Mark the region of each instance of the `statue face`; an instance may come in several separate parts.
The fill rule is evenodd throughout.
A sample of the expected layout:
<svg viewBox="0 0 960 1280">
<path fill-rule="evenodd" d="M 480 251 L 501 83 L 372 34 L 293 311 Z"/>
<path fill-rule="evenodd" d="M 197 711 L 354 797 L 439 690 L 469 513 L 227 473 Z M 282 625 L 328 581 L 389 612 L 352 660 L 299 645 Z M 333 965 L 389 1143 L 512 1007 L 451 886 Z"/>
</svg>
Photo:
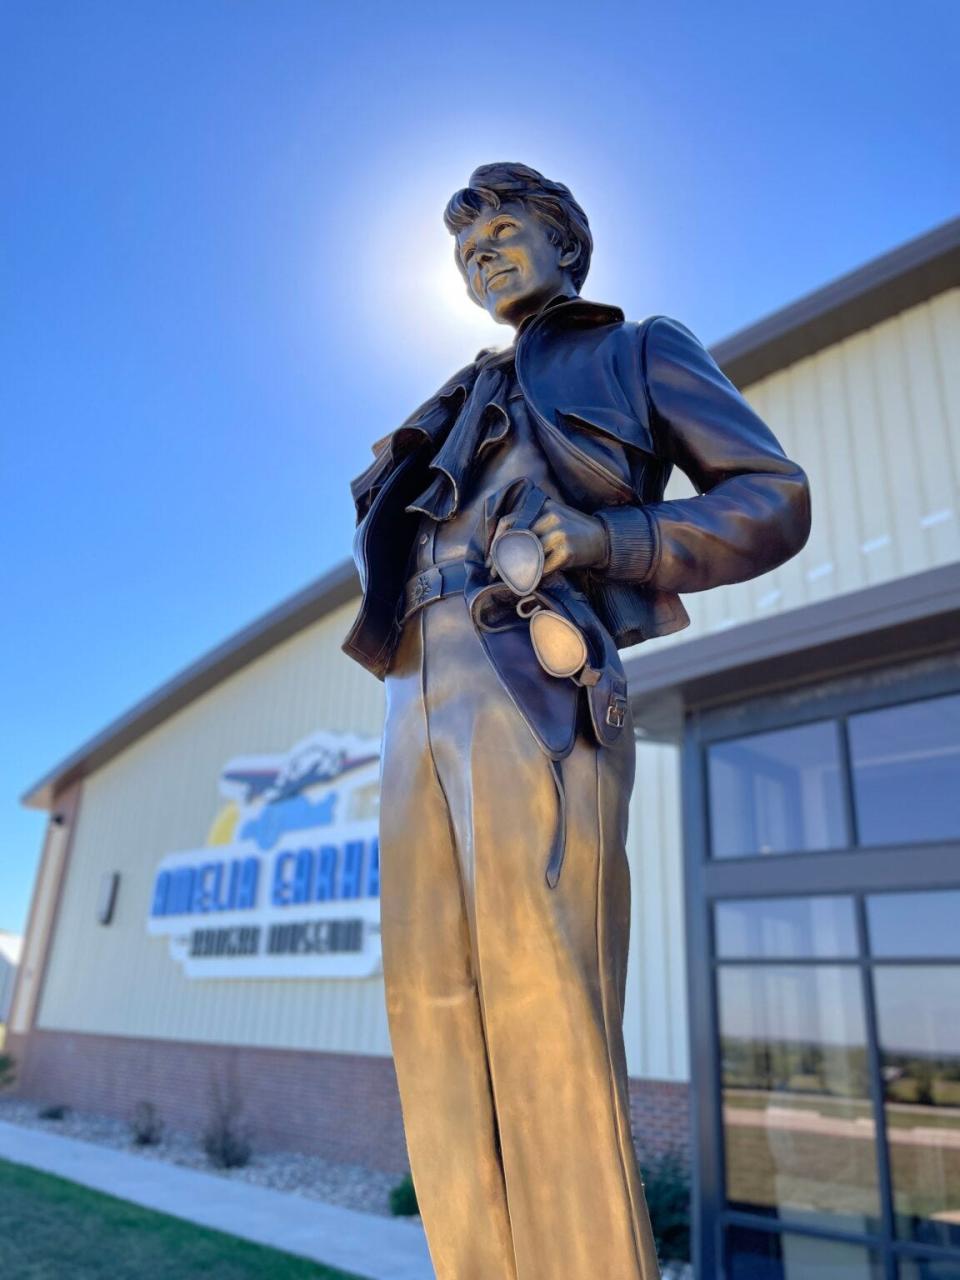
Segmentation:
<svg viewBox="0 0 960 1280">
<path fill-rule="evenodd" d="M 577 250 L 564 250 L 550 240 L 547 227 L 519 202 L 504 202 L 499 209 L 483 208 L 472 223 L 457 233 L 457 246 L 471 296 L 498 322 L 518 326 L 526 317 L 539 311 L 545 303 L 558 294 L 577 296 L 567 267 L 576 261 Z"/>
</svg>

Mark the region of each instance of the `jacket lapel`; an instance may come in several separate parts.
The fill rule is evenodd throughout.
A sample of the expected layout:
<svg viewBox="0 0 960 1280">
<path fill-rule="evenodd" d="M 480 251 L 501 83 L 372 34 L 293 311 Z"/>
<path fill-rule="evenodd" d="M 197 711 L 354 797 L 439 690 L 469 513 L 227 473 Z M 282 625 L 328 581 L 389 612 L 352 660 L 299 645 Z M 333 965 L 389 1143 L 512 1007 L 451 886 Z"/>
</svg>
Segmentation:
<svg viewBox="0 0 960 1280">
<path fill-rule="evenodd" d="M 374 461 L 350 483 L 358 521 L 366 514 L 380 489 L 402 460 L 428 442 L 435 447 L 441 443 L 449 431 L 469 393 L 477 376 L 478 370 L 476 361 L 456 374 L 416 410 L 397 428 L 374 444 Z"/>
<path fill-rule="evenodd" d="M 576 299 L 546 309 L 519 335 L 516 360 L 518 379 L 541 432 L 541 443 L 576 500 L 598 504 L 638 500 L 636 478 L 644 465 L 639 455 L 656 456 L 637 348 L 642 338 L 639 326 L 626 324 L 620 309 Z"/>
</svg>

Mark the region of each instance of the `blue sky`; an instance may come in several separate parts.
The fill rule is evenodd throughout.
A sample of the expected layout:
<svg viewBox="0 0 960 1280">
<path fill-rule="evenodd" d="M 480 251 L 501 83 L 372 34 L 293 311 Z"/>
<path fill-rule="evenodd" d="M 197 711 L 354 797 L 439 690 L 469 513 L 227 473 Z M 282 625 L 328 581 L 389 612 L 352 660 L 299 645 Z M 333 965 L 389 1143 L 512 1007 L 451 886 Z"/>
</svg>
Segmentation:
<svg viewBox="0 0 960 1280">
<path fill-rule="evenodd" d="M 666 311 L 710 343 L 958 212 L 960 152 L 955 89 L 960 10 L 953 1 L 756 3 L 524 3 L 496 6 L 274 0 L 6 1 L 0 13 L 0 369 L 3 724 L 0 752 L 0 929 L 24 927 L 45 819 L 18 806 L 23 789 L 117 714 L 239 627 L 348 555 L 353 522 L 347 480 L 366 465 L 370 446 L 482 346 L 510 341 L 464 297 L 440 214 L 476 163 L 518 158 L 569 184 L 589 214 L 598 246 L 584 295 L 621 304 L 632 318 Z"/>
</svg>

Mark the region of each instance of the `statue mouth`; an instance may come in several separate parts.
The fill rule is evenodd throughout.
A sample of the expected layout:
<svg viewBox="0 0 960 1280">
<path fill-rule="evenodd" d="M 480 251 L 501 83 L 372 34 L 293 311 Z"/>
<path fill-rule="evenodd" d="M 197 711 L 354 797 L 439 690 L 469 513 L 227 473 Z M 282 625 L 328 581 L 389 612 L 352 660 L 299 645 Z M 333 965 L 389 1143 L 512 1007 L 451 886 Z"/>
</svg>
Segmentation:
<svg viewBox="0 0 960 1280">
<path fill-rule="evenodd" d="M 487 276 L 485 283 L 485 290 L 489 290 L 492 283 L 497 279 L 512 273 L 517 269 L 514 267 L 506 267 L 498 270 Z"/>
</svg>

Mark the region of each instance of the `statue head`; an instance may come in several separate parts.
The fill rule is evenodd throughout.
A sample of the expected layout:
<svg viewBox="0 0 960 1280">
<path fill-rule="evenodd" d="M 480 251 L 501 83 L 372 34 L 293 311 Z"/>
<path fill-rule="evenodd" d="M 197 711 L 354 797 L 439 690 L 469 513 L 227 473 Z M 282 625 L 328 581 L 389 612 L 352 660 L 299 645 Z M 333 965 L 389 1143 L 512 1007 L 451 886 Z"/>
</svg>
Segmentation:
<svg viewBox="0 0 960 1280">
<path fill-rule="evenodd" d="M 548 179 L 535 170 L 522 164 L 498 163 L 477 167 L 470 177 L 469 185 L 452 195 L 444 214 L 444 222 L 455 238 L 455 260 L 474 302 L 488 310 L 494 320 L 517 327 L 556 295 L 577 296 L 588 272 L 593 245 L 587 217 L 566 186 Z"/>
</svg>

